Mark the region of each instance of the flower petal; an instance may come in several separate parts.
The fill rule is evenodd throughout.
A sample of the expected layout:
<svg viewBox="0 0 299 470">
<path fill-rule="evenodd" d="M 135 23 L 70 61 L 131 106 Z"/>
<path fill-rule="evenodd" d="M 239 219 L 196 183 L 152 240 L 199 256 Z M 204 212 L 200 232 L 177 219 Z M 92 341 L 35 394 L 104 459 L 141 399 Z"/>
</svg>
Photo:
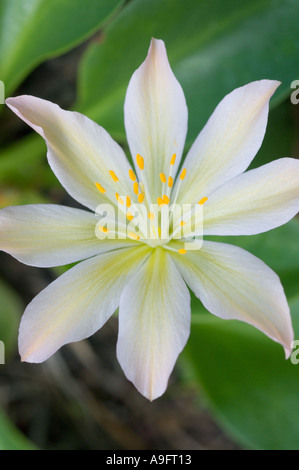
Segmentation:
<svg viewBox="0 0 299 470">
<path fill-rule="evenodd" d="M 34 299 L 27 307 L 21 321 L 19 339 L 19 350 L 23 361 L 32 362 L 41 362 L 47 359 L 65 344 L 85 338 L 96 332 L 108 319 L 115 311 L 119 304 L 120 293 L 127 282 L 132 270 L 138 269 L 144 261 L 148 253 L 148 248 L 147 247 L 125 249 L 103 254 L 85 261 L 72 268 L 52 283 L 38 295 Z"/>
<path fill-rule="evenodd" d="M 212 193 L 204 207 L 204 235 L 250 235 L 267 231 L 286 223 L 299 211 L 299 160 L 288 158 L 282 158 L 236 177 Z"/>
<path fill-rule="evenodd" d="M 187 170 L 187 174 L 183 184 L 184 190 L 180 191 L 178 202 L 190 203 L 192 204 L 204 197 L 208 197 L 212 191 L 231 179 L 245 171 L 261 146 L 265 133 L 268 115 L 268 107 L 270 98 L 280 84 L 278 81 L 260 80 L 236 89 L 225 97 L 219 104 L 192 146 L 186 158 L 184 166 Z"/>
<path fill-rule="evenodd" d="M 127 284 L 121 296 L 119 314 L 119 334 L 117 346 L 117 353 L 118 359 L 128 379 L 132 381 L 140 393 L 151 400 L 153 400 L 163 394 L 167 386 L 168 379 L 179 354 L 185 345 L 189 335 L 190 327 L 190 297 L 188 289 L 168 254 L 162 248 L 157 248 L 146 263 Z"/>
<path fill-rule="evenodd" d="M 128 142 L 134 161 L 137 154 L 141 154 L 144 159 L 144 178 L 152 203 L 156 203 L 156 198 L 161 196 L 162 185 L 158 174 L 163 173 L 168 176 L 170 169 L 170 161 L 175 152 L 177 156 L 173 169 L 173 176 L 179 164 L 183 149 L 187 130 L 187 120 L 188 114 L 184 94 L 170 67 L 164 43 L 162 40 L 152 39 L 148 55 L 142 65 L 136 70 L 131 79 L 128 87 L 125 102 L 125 124 Z M 140 177 L 140 171 L 137 166 L 137 171 Z"/>
<path fill-rule="evenodd" d="M 50 204 L 46 205 L 32 205 L 8 207 L 0 211 L 0 249 L 10 254 L 20 261 L 33 266 L 46 267 L 58 266 L 78 261 L 104 252 L 123 247 L 129 247 L 134 244 L 130 240 L 114 239 L 107 239 L 100 240 L 96 235 L 95 231 L 98 218 L 92 213 L 78 209 Z"/>
<path fill-rule="evenodd" d="M 72 197 L 94 211 L 99 203 L 113 201 L 116 205 L 115 192 L 121 195 L 132 195 L 133 193 L 128 174 L 130 166 L 122 149 L 110 136 L 104 129 L 80 113 L 62 110 L 59 106 L 51 102 L 31 96 L 26 95 L 6 99 L 6 104 L 22 119 L 45 139 L 48 149 L 47 154 L 50 166 L 61 183 Z M 100 183 L 105 190 L 105 194 L 99 192 L 94 183 Z M 108 172 L 112 170 L 119 179 L 117 184 Z"/>
<path fill-rule="evenodd" d="M 287 358 L 292 350 L 291 343 L 293 339 L 293 333 L 291 319 L 288 304 L 282 286 L 278 277 L 272 270 L 259 259 L 241 248 L 226 244 L 204 241 L 201 250 L 188 252 L 183 256 L 172 253 L 178 268 L 186 282 L 207 309 L 216 316 L 225 319 L 237 319 L 250 324 L 257 328 L 284 347 Z"/>
</svg>

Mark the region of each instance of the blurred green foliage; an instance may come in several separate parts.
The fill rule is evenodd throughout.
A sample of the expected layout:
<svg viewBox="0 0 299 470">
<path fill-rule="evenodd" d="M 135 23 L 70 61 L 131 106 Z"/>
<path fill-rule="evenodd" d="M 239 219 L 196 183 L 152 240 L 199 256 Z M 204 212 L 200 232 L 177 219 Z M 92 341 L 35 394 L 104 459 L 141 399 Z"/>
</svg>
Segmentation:
<svg viewBox="0 0 299 470">
<path fill-rule="evenodd" d="M 224 321 L 208 315 L 199 315 L 193 318 L 191 337 L 184 353 L 188 366 L 192 365 L 194 377 L 198 382 L 206 395 L 209 404 L 217 419 L 232 436 L 246 447 L 264 450 L 299 450 L 299 425 L 298 421 L 299 407 L 298 395 L 299 383 L 298 364 L 292 364 L 290 360 L 286 361 L 281 347 L 250 326 L 234 321 Z M 299 338 L 299 296 L 290 300 L 295 336 Z"/>
<path fill-rule="evenodd" d="M 299 3 L 293 0 L 252 0 L 248 3 L 235 0 L 204 0 L 200 1 L 188 0 L 137 0 L 130 3 L 106 29 L 101 42 L 91 44 L 82 60 L 79 76 L 79 98 L 75 107 L 102 125 L 117 138 L 125 141 L 123 118 L 123 104 L 127 85 L 131 75 L 144 59 L 151 37 L 161 38 L 165 41 L 171 66 L 185 93 L 189 112 L 189 123 L 188 140 L 193 141 L 217 104 L 228 92 L 251 81 L 265 78 L 281 80 L 282 84 L 275 94 L 274 102 L 278 103 L 288 95 L 290 84 L 299 72 L 298 68 L 299 44 L 298 29 Z"/>
<path fill-rule="evenodd" d="M 22 303 L 16 291 L 15 291 L 2 280 L 0 278 L 0 303 L 1 307 L 0 316 L 0 339 L 4 345 L 4 360 L 5 362 L 9 360 L 11 354 L 15 353 L 19 324 L 23 308 Z M 14 425 L 5 415 L 0 406 L 0 450 L 17 450 L 21 449 L 25 450 L 34 449 L 35 447 L 32 443 L 23 436 Z M 2 364 L 0 367 L 4 367 Z"/>
<path fill-rule="evenodd" d="M 0 340 L 4 342 L 5 346 L 5 358 L 7 359 L 12 352 L 14 352 L 16 346 L 18 329 L 23 307 L 22 303 L 17 293 L 9 286 L 2 280 L 0 280 L 0 303 L 1 307 L 0 324 Z"/>
<path fill-rule="evenodd" d="M 236 321 L 224 321 L 214 317 L 206 311 L 199 301 L 193 299 L 193 319 L 190 337 L 182 357 L 191 365 L 191 379 L 199 382 L 217 418 L 232 436 L 246 446 L 258 449 L 299 449 L 299 423 L 297 418 L 299 411 L 298 395 L 299 391 L 299 371 L 297 365 L 285 360 L 283 348 L 252 327 Z M 299 277 L 298 255 L 299 221 L 295 219 L 286 225 L 269 232 L 249 237 L 212 237 L 218 241 L 237 244 L 262 259 L 279 274 L 287 295 L 291 311 L 295 333 L 295 338 L 299 338 L 299 295 L 298 291 Z"/>
<path fill-rule="evenodd" d="M 0 76 L 6 87 L 6 93 L 10 94 L 33 68 L 46 59 L 63 53 L 80 43 L 98 29 L 102 24 L 114 11 L 117 7 L 123 3 L 121 0 L 87 0 L 83 2 L 79 0 L 1 0 L 0 5 Z"/>
<path fill-rule="evenodd" d="M 26 439 L 22 434 L 5 415 L 0 408 L 0 450 L 35 450 L 36 448 L 33 443 Z"/>
</svg>

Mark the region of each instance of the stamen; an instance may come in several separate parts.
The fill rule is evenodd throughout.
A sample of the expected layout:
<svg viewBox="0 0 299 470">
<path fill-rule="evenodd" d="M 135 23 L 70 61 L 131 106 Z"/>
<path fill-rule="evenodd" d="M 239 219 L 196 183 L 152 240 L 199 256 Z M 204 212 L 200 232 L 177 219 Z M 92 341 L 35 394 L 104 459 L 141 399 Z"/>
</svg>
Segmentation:
<svg viewBox="0 0 299 470">
<path fill-rule="evenodd" d="M 120 197 L 118 193 L 115 193 L 115 195 L 116 199 L 119 204 L 123 205 L 124 203 L 123 199 Z"/>
<path fill-rule="evenodd" d="M 114 182 L 118 182 L 119 180 L 114 171 L 110 170 L 109 173 Z"/>
<path fill-rule="evenodd" d="M 203 197 L 198 203 L 199 205 L 203 205 L 208 199 L 207 197 Z"/>
<path fill-rule="evenodd" d="M 185 167 L 181 172 L 180 177 L 176 186 L 177 186 L 174 198 L 172 199 L 173 201 L 173 207 L 175 207 L 177 201 L 181 186 L 182 182 L 185 178 L 186 176 L 187 170 Z M 170 221 L 172 221 L 173 216 L 173 212 L 172 212 L 170 217 Z M 171 190 L 169 189 L 168 189 L 167 193 Z M 173 185 L 173 180 L 172 183 Z"/>
<path fill-rule="evenodd" d="M 170 200 L 168 196 L 167 195 L 163 195 L 162 199 L 165 204 L 169 204 Z"/>
<path fill-rule="evenodd" d="M 139 186 L 137 181 L 133 183 L 133 189 L 135 194 L 138 195 L 139 191 Z"/>
<path fill-rule="evenodd" d="M 162 183 L 166 183 L 166 177 L 164 173 L 160 173 L 160 178 Z"/>
<path fill-rule="evenodd" d="M 133 170 L 131 169 L 128 170 L 130 179 L 134 182 L 135 180 L 136 182 L 136 176 Z"/>
<path fill-rule="evenodd" d="M 158 197 L 157 200 L 158 205 L 161 206 L 165 205 L 165 203 L 161 197 Z"/>
<path fill-rule="evenodd" d="M 173 186 L 173 167 L 175 163 L 176 159 L 176 154 L 174 153 L 171 158 L 170 163 L 170 170 L 168 178 L 168 182 L 166 194 L 167 198 L 170 198 L 171 190 L 171 189 Z M 163 188 L 163 193 L 164 191 L 164 186 Z"/>
<path fill-rule="evenodd" d="M 187 253 L 187 250 L 185 249 L 179 249 L 178 252 L 179 254 L 183 255 Z"/>
<path fill-rule="evenodd" d="M 180 178 L 180 180 L 184 180 L 184 179 L 186 175 L 187 170 L 188 169 L 184 168 L 181 173 Z"/>
<path fill-rule="evenodd" d="M 134 217 L 132 213 L 130 212 L 127 213 L 127 218 L 129 221 L 133 220 Z"/>
<path fill-rule="evenodd" d="M 133 239 L 138 240 L 141 238 L 135 233 L 133 232 L 128 232 L 128 236 Z"/>
<path fill-rule="evenodd" d="M 140 170 L 143 170 L 144 168 L 144 161 L 143 157 L 139 154 L 137 154 L 136 159 L 137 160 L 137 164 Z"/>
<path fill-rule="evenodd" d="M 141 203 L 143 202 L 144 198 L 144 194 L 142 193 L 141 192 L 138 196 L 138 202 Z"/>
<path fill-rule="evenodd" d="M 143 197 L 146 197 L 147 204 L 150 204 L 151 199 L 146 185 L 141 175 L 140 175 L 139 179 L 139 183 L 141 190 L 142 194 L 143 192 L 145 196 Z M 144 170 L 144 158 L 139 154 L 137 154 L 136 157 L 137 164 L 139 168 L 141 171 Z M 134 191 L 138 196 L 138 186 L 135 188 L 134 186 Z"/>
<path fill-rule="evenodd" d="M 186 222 L 185 221 L 181 221 L 180 224 L 181 226 L 185 226 L 186 224 Z"/>
<path fill-rule="evenodd" d="M 97 188 L 101 193 L 105 193 L 106 191 L 106 189 L 101 186 L 101 184 L 96 182 L 95 185 Z"/>
<path fill-rule="evenodd" d="M 149 212 L 148 214 L 148 218 L 151 220 L 155 219 L 154 218 L 154 213 L 153 212 Z"/>
<path fill-rule="evenodd" d="M 126 206 L 129 207 L 131 206 L 131 200 L 130 196 L 126 196 Z"/>
<path fill-rule="evenodd" d="M 104 233 L 108 233 L 109 230 L 107 230 L 109 229 L 103 226 L 99 226 L 98 228 L 100 228 L 98 229 Z"/>
</svg>

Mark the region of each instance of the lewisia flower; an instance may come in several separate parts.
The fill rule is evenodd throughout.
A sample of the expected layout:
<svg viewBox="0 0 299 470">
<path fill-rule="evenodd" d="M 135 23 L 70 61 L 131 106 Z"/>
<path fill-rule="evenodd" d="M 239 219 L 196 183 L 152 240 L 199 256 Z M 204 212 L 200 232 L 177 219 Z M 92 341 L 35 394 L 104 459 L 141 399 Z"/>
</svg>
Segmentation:
<svg viewBox="0 0 299 470">
<path fill-rule="evenodd" d="M 203 235 L 249 235 L 264 232 L 286 223 L 297 213 L 299 205 L 299 160 L 284 158 L 244 173 L 261 145 L 266 128 L 269 99 L 279 85 L 278 81 L 260 80 L 234 90 L 221 101 L 190 149 L 179 172 L 179 168 L 187 130 L 187 108 L 183 92 L 170 67 L 163 41 L 153 39 L 146 59 L 130 80 L 124 106 L 126 133 L 135 168 L 131 167 L 122 149 L 105 130 L 81 114 L 63 110 L 53 103 L 31 96 L 11 97 L 5 102 L 15 113 L 42 136 L 47 143 L 49 164 L 61 183 L 72 197 L 92 211 L 54 205 L 33 205 L 5 208 L 0 213 L 0 248 L 28 265 L 50 267 L 85 260 L 73 267 L 42 291 L 26 308 L 20 327 L 19 348 L 23 361 L 43 362 L 63 345 L 92 335 L 119 309 L 119 333 L 117 345 L 117 357 L 127 377 L 143 395 L 152 400 L 158 397 L 165 391 L 170 373 L 189 336 L 190 324 L 190 297 L 187 284 L 211 313 L 224 319 L 238 319 L 253 325 L 284 347 L 286 356 L 290 355 L 293 332 L 289 310 L 284 292 L 278 276 L 259 259 L 239 247 L 204 240 L 200 249 L 190 249 L 189 236 L 199 237 L 194 228 L 194 209 L 190 210 L 183 218 L 174 218 L 171 211 L 167 212 L 169 219 L 169 236 L 163 237 L 161 231 L 162 212 L 173 204 L 203 208 Z M 121 216 L 118 226 L 112 232 L 95 210 L 100 203 L 119 209 Z M 134 222 L 133 203 L 139 203 L 143 209 L 138 232 Z M 151 204 L 159 204 L 160 214 L 151 210 Z M 151 226 L 150 235 L 144 236 L 144 225 Z M 179 237 L 178 227 L 191 227 Z"/>
</svg>

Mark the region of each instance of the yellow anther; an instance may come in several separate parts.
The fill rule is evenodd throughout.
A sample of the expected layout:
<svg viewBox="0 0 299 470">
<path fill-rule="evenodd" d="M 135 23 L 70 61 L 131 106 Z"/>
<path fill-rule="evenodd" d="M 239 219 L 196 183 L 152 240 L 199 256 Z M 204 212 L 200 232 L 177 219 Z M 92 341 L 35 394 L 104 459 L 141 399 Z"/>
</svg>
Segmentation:
<svg viewBox="0 0 299 470">
<path fill-rule="evenodd" d="M 170 175 L 168 178 L 168 186 L 170 189 L 173 185 L 173 179 Z"/>
<path fill-rule="evenodd" d="M 158 205 L 161 206 L 165 205 L 165 203 L 161 197 L 158 197 L 157 200 Z"/>
<path fill-rule="evenodd" d="M 181 226 L 185 226 L 186 224 L 186 222 L 185 221 L 181 221 L 180 224 Z"/>
<path fill-rule="evenodd" d="M 139 186 L 137 181 L 133 183 L 133 189 L 135 194 L 138 195 L 139 191 Z"/>
<path fill-rule="evenodd" d="M 164 173 L 160 173 L 160 178 L 162 183 L 166 183 L 166 177 Z"/>
<path fill-rule="evenodd" d="M 119 204 L 123 205 L 124 203 L 123 199 L 120 197 L 118 193 L 115 193 L 115 195 L 116 199 Z"/>
<path fill-rule="evenodd" d="M 130 179 L 134 182 L 135 180 L 136 182 L 136 176 L 133 170 L 131 169 L 128 170 Z"/>
<path fill-rule="evenodd" d="M 132 232 L 128 232 L 128 236 L 133 239 L 135 240 L 139 240 L 140 238 L 136 233 Z"/>
<path fill-rule="evenodd" d="M 109 230 L 107 230 L 109 229 L 103 226 L 99 226 L 98 228 L 100 228 L 98 229 L 104 233 L 108 233 Z"/>
<path fill-rule="evenodd" d="M 141 203 L 144 201 L 144 194 L 142 193 L 141 192 L 138 196 L 138 202 Z"/>
<path fill-rule="evenodd" d="M 202 205 L 209 199 L 206 197 L 202 198 L 198 203 L 198 204 Z"/>
<path fill-rule="evenodd" d="M 131 206 L 131 198 L 128 196 L 126 196 L 126 206 L 129 207 Z"/>
<path fill-rule="evenodd" d="M 95 185 L 97 188 L 101 193 L 105 193 L 106 191 L 106 189 L 101 186 L 102 185 L 96 182 Z"/>
<path fill-rule="evenodd" d="M 184 168 L 181 173 L 180 178 L 181 180 L 185 180 L 184 179 L 186 175 L 186 171 L 187 172 L 186 168 Z"/>
<path fill-rule="evenodd" d="M 178 252 L 179 254 L 183 255 L 187 253 L 187 250 L 185 249 L 179 249 Z"/>
<path fill-rule="evenodd" d="M 119 180 L 114 171 L 110 170 L 109 173 L 114 182 L 118 182 Z"/>
<path fill-rule="evenodd" d="M 170 200 L 168 196 L 167 195 L 163 195 L 162 199 L 165 204 L 169 204 Z"/>
<path fill-rule="evenodd" d="M 137 164 L 140 170 L 143 170 L 144 168 L 144 161 L 143 157 L 139 154 L 137 154 L 136 158 Z"/>
<path fill-rule="evenodd" d="M 153 212 L 149 212 L 148 214 L 148 218 L 151 220 L 155 219 L 154 218 L 154 213 Z"/>
<path fill-rule="evenodd" d="M 175 152 L 172 156 L 170 163 L 170 165 L 174 165 L 176 160 L 176 155 Z"/>
<path fill-rule="evenodd" d="M 127 218 L 129 221 L 133 220 L 134 217 L 132 213 L 131 212 L 127 212 Z"/>
</svg>

